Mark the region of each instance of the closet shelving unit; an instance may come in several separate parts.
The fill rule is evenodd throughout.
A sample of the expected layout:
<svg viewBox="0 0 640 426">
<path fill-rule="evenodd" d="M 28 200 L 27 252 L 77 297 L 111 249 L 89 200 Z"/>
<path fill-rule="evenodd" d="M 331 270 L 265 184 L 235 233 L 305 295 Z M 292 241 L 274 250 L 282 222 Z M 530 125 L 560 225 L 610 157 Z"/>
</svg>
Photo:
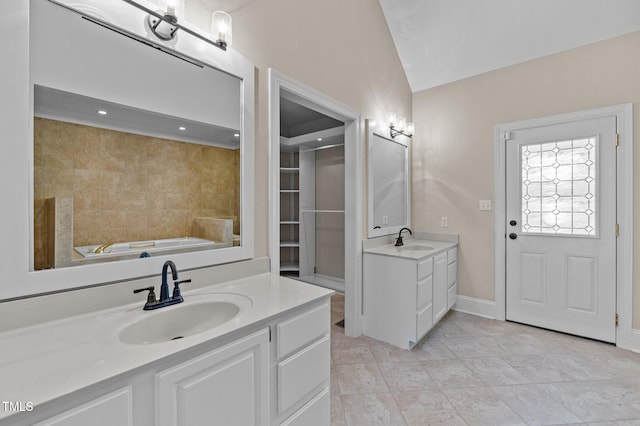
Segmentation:
<svg viewBox="0 0 640 426">
<path fill-rule="evenodd" d="M 318 158 L 327 158 L 318 152 L 344 146 L 344 126 L 337 127 L 288 138 L 281 136 L 280 145 L 280 274 L 313 284 L 319 285 L 339 291 L 344 291 L 344 265 L 340 273 L 340 262 L 332 262 L 331 255 L 325 250 L 332 250 L 331 245 L 335 243 L 335 237 L 329 236 L 330 246 L 326 246 L 327 237 L 335 228 L 327 218 L 334 217 L 344 224 L 344 196 L 337 198 L 343 201 L 337 204 L 333 198 L 316 200 L 317 188 L 322 188 L 325 196 L 331 178 L 327 182 L 327 165 L 318 169 Z M 345 185 L 343 181 L 335 184 Z M 334 162 L 328 165 L 336 167 Z M 327 225 L 334 227 L 328 230 Z"/>
<path fill-rule="evenodd" d="M 300 173 L 298 152 L 282 152 L 280 158 L 280 270 L 282 274 L 289 275 L 298 276 L 300 268 L 299 264 L 300 252 L 299 230 L 300 222 L 299 212 L 300 198 L 299 173 Z"/>
</svg>

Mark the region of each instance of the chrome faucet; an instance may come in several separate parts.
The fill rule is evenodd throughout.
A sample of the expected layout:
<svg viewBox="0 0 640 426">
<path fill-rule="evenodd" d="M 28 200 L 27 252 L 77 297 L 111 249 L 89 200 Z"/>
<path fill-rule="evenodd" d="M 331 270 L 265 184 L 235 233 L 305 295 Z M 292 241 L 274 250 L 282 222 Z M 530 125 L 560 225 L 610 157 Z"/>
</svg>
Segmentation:
<svg viewBox="0 0 640 426">
<path fill-rule="evenodd" d="M 399 232 L 398 237 L 396 240 L 395 246 L 402 246 L 404 245 L 403 241 L 402 232 L 405 230 L 409 231 L 410 235 L 412 235 L 412 231 L 408 228 L 407 227 L 403 227 Z"/>
<path fill-rule="evenodd" d="M 151 310 L 160 308 L 183 302 L 184 300 L 181 294 L 180 284 L 192 282 L 190 279 L 178 281 L 178 273 L 174 262 L 169 260 L 164 263 L 162 271 L 162 281 L 160 291 L 160 300 L 156 300 L 155 291 L 153 286 L 134 290 L 133 293 L 138 293 L 144 291 L 149 291 L 148 297 L 143 309 L 146 310 Z M 167 278 L 168 270 L 171 269 L 172 277 L 174 284 L 173 294 L 169 297 L 169 287 Z"/>
</svg>

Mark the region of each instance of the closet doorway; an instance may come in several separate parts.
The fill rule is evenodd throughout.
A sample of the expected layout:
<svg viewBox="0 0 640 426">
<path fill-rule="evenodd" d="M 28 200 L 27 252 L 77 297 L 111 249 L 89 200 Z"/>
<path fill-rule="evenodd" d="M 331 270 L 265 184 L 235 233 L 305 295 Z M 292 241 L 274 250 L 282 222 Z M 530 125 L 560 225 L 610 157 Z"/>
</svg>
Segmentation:
<svg viewBox="0 0 640 426">
<path fill-rule="evenodd" d="M 270 115 L 271 183 L 270 257 L 272 272 L 308 283 L 332 289 L 345 294 L 345 334 L 360 335 L 362 329 L 361 306 L 362 295 L 361 284 L 361 186 L 359 114 L 318 92 L 270 69 Z"/>
</svg>

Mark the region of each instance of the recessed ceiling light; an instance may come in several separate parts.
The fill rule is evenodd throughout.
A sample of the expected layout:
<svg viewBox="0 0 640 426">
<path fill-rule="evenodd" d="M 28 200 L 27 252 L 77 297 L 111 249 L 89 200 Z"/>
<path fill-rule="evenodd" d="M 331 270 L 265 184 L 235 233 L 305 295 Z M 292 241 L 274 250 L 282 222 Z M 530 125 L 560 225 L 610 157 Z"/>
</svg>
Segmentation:
<svg viewBox="0 0 640 426">
<path fill-rule="evenodd" d="M 183 126 L 180 126 L 179 129 L 181 131 L 183 131 L 187 129 Z"/>
<path fill-rule="evenodd" d="M 321 141 L 324 139 L 320 138 L 317 138 L 317 141 Z"/>
<path fill-rule="evenodd" d="M 101 115 L 107 115 L 107 111 L 103 110 L 98 110 L 98 113 Z"/>
<path fill-rule="evenodd" d="M 235 132 L 234 137 L 238 137 L 241 135 L 237 133 L 236 134 Z"/>
</svg>

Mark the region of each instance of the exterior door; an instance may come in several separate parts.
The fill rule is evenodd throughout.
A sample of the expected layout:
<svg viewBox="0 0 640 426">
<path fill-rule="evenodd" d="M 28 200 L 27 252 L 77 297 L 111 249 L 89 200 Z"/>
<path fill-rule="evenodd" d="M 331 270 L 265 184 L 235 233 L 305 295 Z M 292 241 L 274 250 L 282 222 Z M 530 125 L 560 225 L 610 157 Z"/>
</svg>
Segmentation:
<svg viewBox="0 0 640 426">
<path fill-rule="evenodd" d="M 609 117 L 538 127 L 510 132 L 506 150 L 507 170 L 506 221 L 506 319 L 610 342 L 615 342 L 616 280 L 616 117 Z"/>
</svg>

